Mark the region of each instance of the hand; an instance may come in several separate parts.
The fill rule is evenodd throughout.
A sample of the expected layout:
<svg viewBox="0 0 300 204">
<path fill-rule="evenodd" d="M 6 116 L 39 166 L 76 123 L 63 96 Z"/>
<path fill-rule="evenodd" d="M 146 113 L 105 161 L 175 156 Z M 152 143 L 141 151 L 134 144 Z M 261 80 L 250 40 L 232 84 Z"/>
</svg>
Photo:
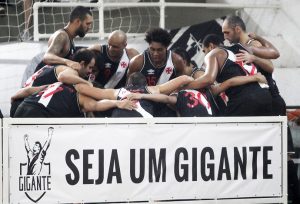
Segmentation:
<svg viewBox="0 0 300 204">
<path fill-rule="evenodd" d="M 251 54 L 244 50 L 240 50 L 239 49 L 240 53 L 237 53 L 236 56 L 237 57 L 236 60 L 239 61 L 243 61 L 245 63 L 253 63 L 255 59 L 255 56 Z"/>
<path fill-rule="evenodd" d="M 263 75 L 259 72 L 254 75 L 256 77 L 257 81 L 257 82 L 261 83 L 268 84 L 268 83 L 264 75 Z"/>
<path fill-rule="evenodd" d="M 133 100 L 138 100 L 142 99 L 142 95 L 144 94 L 136 93 L 131 93 L 126 96 L 127 99 L 132 101 Z"/>
<path fill-rule="evenodd" d="M 48 130 L 48 135 L 51 135 L 52 137 L 54 130 L 54 128 L 53 127 L 49 127 Z"/>
<path fill-rule="evenodd" d="M 129 99 L 125 99 L 121 101 L 118 101 L 117 103 L 117 107 L 121 109 L 133 110 L 133 109 L 137 108 L 136 102 L 128 100 Z"/>
<path fill-rule="evenodd" d="M 249 34 L 248 32 L 248 36 L 252 39 L 256 39 L 257 37 L 257 36 L 254 32 L 250 32 Z"/>
<path fill-rule="evenodd" d="M 24 136 L 24 140 L 27 141 L 28 141 L 28 135 L 26 133 Z"/>
</svg>

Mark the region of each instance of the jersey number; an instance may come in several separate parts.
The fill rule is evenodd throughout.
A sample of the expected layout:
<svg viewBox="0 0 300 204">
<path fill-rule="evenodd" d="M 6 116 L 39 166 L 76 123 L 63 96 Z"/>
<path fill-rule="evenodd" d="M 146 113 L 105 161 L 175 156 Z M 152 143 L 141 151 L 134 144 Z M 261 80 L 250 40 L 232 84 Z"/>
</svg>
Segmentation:
<svg viewBox="0 0 300 204">
<path fill-rule="evenodd" d="M 60 82 L 56 82 L 58 83 L 55 83 L 51 85 L 50 85 L 45 89 L 38 94 L 40 96 L 41 96 L 38 102 L 42 104 L 43 104 L 46 108 L 49 103 L 52 97 L 55 93 L 63 91 L 63 88 L 59 85 L 63 84 Z"/>
<path fill-rule="evenodd" d="M 146 79 L 147 77 L 147 82 L 148 86 L 155 86 L 156 84 L 156 77 L 154 76 L 147 76 Z"/>
</svg>

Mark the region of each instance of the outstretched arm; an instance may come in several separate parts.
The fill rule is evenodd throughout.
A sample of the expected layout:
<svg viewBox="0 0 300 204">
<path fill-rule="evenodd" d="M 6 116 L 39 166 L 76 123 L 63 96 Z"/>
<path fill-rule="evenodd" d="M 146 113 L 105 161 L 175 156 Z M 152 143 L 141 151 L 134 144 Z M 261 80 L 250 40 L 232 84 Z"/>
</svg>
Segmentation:
<svg viewBox="0 0 300 204">
<path fill-rule="evenodd" d="M 48 85 L 42 85 L 44 86 L 32 87 L 25 87 L 17 91 L 18 92 L 11 97 L 11 102 L 12 102 L 16 100 L 24 98 L 33 94 L 34 93 L 38 92 L 45 88 Z"/>
<path fill-rule="evenodd" d="M 154 86 L 155 87 L 158 89 L 158 92 L 152 91 L 154 89 L 152 85 L 148 87 L 152 94 L 153 93 L 159 93 L 168 95 L 175 91 L 176 90 L 193 81 L 195 80 L 191 77 L 186 75 L 182 75 L 182 76 L 177 77 L 165 83 L 158 85 Z"/>
<path fill-rule="evenodd" d="M 117 98 L 117 90 L 113 89 L 102 89 L 88 86 L 88 85 L 80 83 L 80 84 L 75 85 L 75 88 L 80 94 L 85 95 L 97 100 L 107 99 L 116 100 Z"/>
<path fill-rule="evenodd" d="M 25 133 L 24 138 L 25 147 L 27 154 L 30 150 L 31 151 L 28 140 L 28 135 L 26 134 Z"/>
<path fill-rule="evenodd" d="M 257 73 L 257 74 L 249 76 L 240 76 L 234 77 L 223 82 L 223 83 L 215 85 L 212 85 L 210 88 L 213 94 L 216 95 L 227 90 L 228 88 L 236 86 L 240 86 L 245 84 L 254 82 L 265 83 L 267 84 L 267 80 L 266 79 L 261 73 Z"/>
<path fill-rule="evenodd" d="M 49 148 L 52 137 L 54 130 L 54 128 L 53 127 L 49 127 L 48 130 L 48 136 L 46 141 L 44 145 L 43 146 L 42 150 L 45 151 L 47 151 L 48 147 Z"/>
<path fill-rule="evenodd" d="M 145 94 L 134 93 L 127 95 L 127 97 L 130 100 L 142 100 L 140 99 L 150 100 L 156 102 L 164 103 L 173 105 L 176 104 L 177 100 L 177 97 L 175 96 L 170 96 L 162 94 Z"/>
<path fill-rule="evenodd" d="M 87 112 L 100 111 L 104 111 L 108 110 L 112 108 L 118 108 L 123 109 L 132 110 L 137 107 L 136 106 L 134 101 L 131 101 L 127 99 L 123 100 L 108 100 L 104 99 L 104 100 L 97 101 L 91 98 L 80 94 L 79 97 L 79 102 L 83 110 L 83 111 Z"/>
</svg>

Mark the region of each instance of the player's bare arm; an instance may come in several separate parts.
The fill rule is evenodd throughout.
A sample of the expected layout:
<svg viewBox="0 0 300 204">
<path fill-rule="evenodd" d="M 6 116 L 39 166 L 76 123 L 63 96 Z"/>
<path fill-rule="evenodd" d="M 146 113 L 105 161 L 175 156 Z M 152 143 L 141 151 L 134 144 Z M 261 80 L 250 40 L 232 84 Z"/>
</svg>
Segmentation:
<svg viewBox="0 0 300 204">
<path fill-rule="evenodd" d="M 140 54 L 134 57 L 130 60 L 129 65 L 127 77 L 131 75 L 131 74 L 135 72 L 139 72 L 141 69 L 143 65 L 144 61 L 143 54 Z"/>
<path fill-rule="evenodd" d="M 185 65 L 182 58 L 177 54 L 176 53 L 172 53 L 172 58 L 174 65 L 176 69 L 177 76 L 184 75 L 188 75 L 189 71 L 188 70 L 189 68 L 185 66 Z"/>
<path fill-rule="evenodd" d="M 56 73 L 58 73 L 57 80 L 63 83 L 72 85 L 73 84 L 77 84 L 82 83 L 86 84 L 90 86 L 92 86 L 91 82 L 88 81 L 80 77 L 77 71 L 69 67 L 65 66 L 59 66 L 60 70 Z"/>
<path fill-rule="evenodd" d="M 190 83 L 188 84 L 186 88 L 195 89 L 199 89 L 204 88 L 214 83 L 220 68 L 222 64 L 225 60 L 225 56 L 227 56 L 226 52 L 225 51 L 218 48 L 216 48 L 210 52 L 205 56 L 204 61 L 206 68 L 205 73 L 201 76 Z"/>
<path fill-rule="evenodd" d="M 108 99 L 115 100 L 117 99 L 117 95 L 118 89 L 102 89 L 88 86 L 88 85 L 80 83 L 75 86 L 75 88 L 79 93 L 93 98 L 97 100 Z"/>
<path fill-rule="evenodd" d="M 80 69 L 80 64 L 71 60 L 62 57 L 66 54 L 65 51 L 65 50 L 69 50 L 70 46 L 69 42 L 69 38 L 67 34 L 64 32 L 60 32 L 55 35 L 51 41 L 50 39 L 51 42 L 48 49 L 45 54 L 43 59 L 44 63 L 49 64 L 59 64 L 66 65 L 74 69 Z"/>
<path fill-rule="evenodd" d="M 136 49 L 132 48 L 126 48 L 126 49 L 129 59 L 131 59 L 139 54 L 139 53 Z"/>
</svg>

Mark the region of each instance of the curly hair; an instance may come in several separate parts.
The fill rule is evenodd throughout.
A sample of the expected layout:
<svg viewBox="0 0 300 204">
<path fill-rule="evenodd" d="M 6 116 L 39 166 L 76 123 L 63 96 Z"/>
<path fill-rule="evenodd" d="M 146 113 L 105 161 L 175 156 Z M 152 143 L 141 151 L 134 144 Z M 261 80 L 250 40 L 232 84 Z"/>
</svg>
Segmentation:
<svg viewBox="0 0 300 204">
<path fill-rule="evenodd" d="M 148 30 L 145 35 L 145 40 L 149 45 L 152 42 L 156 42 L 160 43 L 166 47 L 168 47 L 171 43 L 171 36 L 168 31 L 165 30 L 161 28 L 153 28 L 149 30 Z"/>
</svg>

